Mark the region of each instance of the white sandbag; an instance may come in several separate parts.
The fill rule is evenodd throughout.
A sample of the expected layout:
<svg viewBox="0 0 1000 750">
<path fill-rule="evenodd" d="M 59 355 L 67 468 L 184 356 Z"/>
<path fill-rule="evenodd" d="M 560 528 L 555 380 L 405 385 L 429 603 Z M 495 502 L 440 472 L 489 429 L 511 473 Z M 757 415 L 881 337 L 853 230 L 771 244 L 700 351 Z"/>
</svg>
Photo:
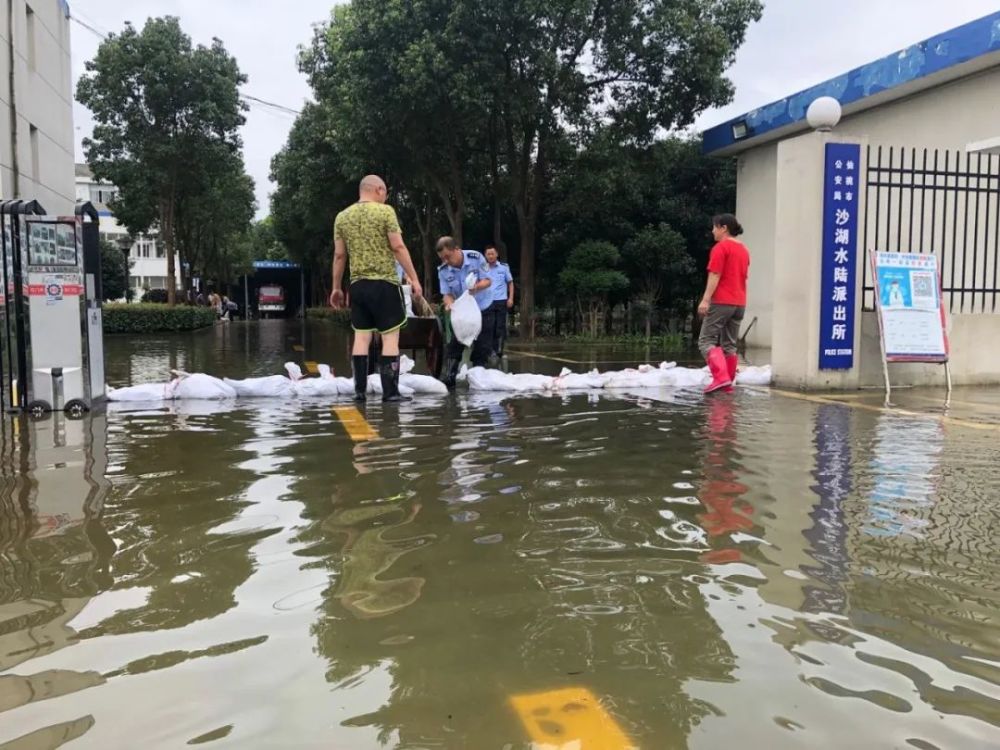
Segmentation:
<svg viewBox="0 0 1000 750">
<path fill-rule="evenodd" d="M 401 376 L 412 372 L 416 365 L 415 361 L 403 353 L 400 357 L 400 370 Z"/>
<path fill-rule="evenodd" d="M 296 395 L 301 398 L 315 398 L 336 399 L 341 395 L 336 378 L 327 379 L 320 377 L 315 378 L 304 378 L 294 382 L 293 386 Z"/>
<path fill-rule="evenodd" d="M 585 374 L 572 373 L 568 368 L 563 368 L 559 375 L 552 380 L 551 388 L 555 391 L 573 391 L 603 389 L 608 378 L 600 373 L 596 368 Z"/>
<path fill-rule="evenodd" d="M 445 396 L 448 395 L 448 390 L 444 383 L 428 375 L 424 375 L 404 373 L 400 377 L 400 384 L 401 392 L 403 387 L 410 389 L 416 394 L 435 395 Z"/>
<path fill-rule="evenodd" d="M 179 371 L 171 371 L 179 380 L 174 390 L 174 396 L 178 399 L 195 399 L 218 400 L 236 398 L 237 394 L 234 388 L 220 379 L 201 373 L 190 374 Z"/>
<path fill-rule="evenodd" d="M 482 317 L 477 300 L 466 290 L 452 306 L 450 318 L 453 335 L 465 346 L 471 346 L 481 331 L 482 327 Z"/>
<path fill-rule="evenodd" d="M 500 370 L 474 367 L 468 370 L 467 376 L 470 390 L 475 391 L 488 391 L 515 392 L 519 393 L 552 390 L 553 377 L 525 373 L 521 374 L 515 374 L 505 373 Z"/>
<path fill-rule="evenodd" d="M 336 377 L 335 380 L 339 396 L 340 395 L 354 395 L 355 388 L 353 379 L 344 377 Z"/>
<path fill-rule="evenodd" d="M 143 384 L 119 388 L 106 387 L 106 397 L 109 402 L 155 402 L 173 399 L 175 386 L 177 381 L 170 381 L 165 383 L 157 383 Z"/>
<path fill-rule="evenodd" d="M 295 379 L 293 385 L 296 395 L 303 398 L 315 398 L 336 399 L 342 395 L 353 394 L 353 381 L 335 377 L 331 368 L 328 364 L 317 364 L 318 377 L 312 378 L 301 377 L 301 370 L 293 363 L 286 363 L 286 370 L 292 378 L 295 374 L 295 370 L 299 370 L 299 377 Z M 342 391 L 340 381 L 345 380 L 351 386 L 349 391 Z"/>
<path fill-rule="evenodd" d="M 407 318 L 417 317 L 414 312 L 412 305 L 412 286 L 408 284 L 404 284 L 402 287 L 404 298 L 405 313 Z"/>
<path fill-rule="evenodd" d="M 295 381 L 302 379 L 303 375 L 300 366 L 293 362 L 286 362 L 284 366 L 289 379 Z"/>
<path fill-rule="evenodd" d="M 772 372 L 770 364 L 764 366 L 750 366 L 744 367 L 739 370 L 735 381 L 737 385 L 769 386 L 772 381 Z"/>
<path fill-rule="evenodd" d="M 665 371 L 647 364 L 634 368 L 627 368 L 623 370 L 606 373 L 605 389 L 621 389 L 652 388 L 673 385 L 675 377 L 675 367 Z"/>
<path fill-rule="evenodd" d="M 253 398 L 292 398 L 297 394 L 293 381 L 287 377 L 279 375 L 270 376 L 237 380 L 226 378 L 222 380 L 234 389 L 238 397 Z"/>
</svg>

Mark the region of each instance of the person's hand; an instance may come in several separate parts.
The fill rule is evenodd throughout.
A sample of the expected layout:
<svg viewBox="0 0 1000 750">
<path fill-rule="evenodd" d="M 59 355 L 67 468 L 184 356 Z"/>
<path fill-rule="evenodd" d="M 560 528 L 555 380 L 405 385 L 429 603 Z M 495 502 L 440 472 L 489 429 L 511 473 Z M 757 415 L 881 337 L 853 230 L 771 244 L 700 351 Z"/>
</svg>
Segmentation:
<svg viewBox="0 0 1000 750">
<path fill-rule="evenodd" d="M 422 285 L 414 278 L 409 280 L 411 288 L 411 293 L 413 298 L 419 298 L 423 296 Z"/>
<path fill-rule="evenodd" d="M 342 309 L 345 305 L 345 297 L 343 289 L 336 289 L 332 291 L 329 300 L 329 305 L 335 309 Z"/>
<path fill-rule="evenodd" d="M 513 299 L 509 298 L 508 298 L 506 306 L 508 310 L 512 309 L 514 304 L 514 303 Z"/>
<path fill-rule="evenodd" d="M 443 304 L 445 311 L 450 313 L 453 305 L 454 300 L 448 299 L 443 300 Z"/>
<path fill-rule="evenodd" d="M 707 315 L 709 310 L 710 305 L 709 301 L 703 299 L 700 303 L 698 307 L 698 314 L 703 317 Z"/>
</svg>

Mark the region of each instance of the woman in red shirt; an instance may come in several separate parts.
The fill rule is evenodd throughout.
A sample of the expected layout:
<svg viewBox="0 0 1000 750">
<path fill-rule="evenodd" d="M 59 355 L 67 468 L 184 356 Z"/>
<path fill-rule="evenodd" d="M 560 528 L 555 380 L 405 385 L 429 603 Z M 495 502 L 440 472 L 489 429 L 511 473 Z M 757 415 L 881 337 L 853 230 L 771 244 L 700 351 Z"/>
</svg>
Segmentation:
<svg viewBox="0 0 1000 750">
<path fill-rule="evenodd" d="M 704 390 L 709 393 L 722 389 L 730 390 L 736 374 L 738 360 L 737 343 L 741 323 L 744 317 L 747 298 L 746 285 L 750 260 L 747 248 L 734 238 L 743 233 L 743 229 L 733 214 L 721 214 L 713 218 L 712 234 L 716 242 L 711 251 L 708 266 L 709 275 L 704 295 L 697 310 L 704 319 L 698 344 L 712 374 L 712 381 Z"/>
</svg>

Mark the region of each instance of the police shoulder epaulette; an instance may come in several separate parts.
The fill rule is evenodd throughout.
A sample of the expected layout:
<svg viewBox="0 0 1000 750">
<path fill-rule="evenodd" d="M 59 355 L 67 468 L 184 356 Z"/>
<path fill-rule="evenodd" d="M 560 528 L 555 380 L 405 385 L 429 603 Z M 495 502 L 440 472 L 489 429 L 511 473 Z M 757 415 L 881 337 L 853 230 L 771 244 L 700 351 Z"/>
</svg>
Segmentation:
<svg viewBox="0 0 1000 750">
<path fill-rule="evenodd" d="M 483 257 L 477 251 L 471 250 L 464 251 L 470 259 L 477 259 Z"/>
</svg>

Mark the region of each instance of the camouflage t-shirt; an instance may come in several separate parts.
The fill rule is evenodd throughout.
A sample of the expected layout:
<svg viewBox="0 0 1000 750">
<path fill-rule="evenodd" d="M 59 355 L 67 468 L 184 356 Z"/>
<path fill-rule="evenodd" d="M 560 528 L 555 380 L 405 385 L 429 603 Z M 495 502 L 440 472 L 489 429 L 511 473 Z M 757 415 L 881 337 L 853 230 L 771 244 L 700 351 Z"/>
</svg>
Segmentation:
<svg viewBox="0 0 1000 750">
<path fill-rule="evenodd" d="M 345 241 L 350 261 L 350 273 L 352 282 L 361 279 L 385 280 L 398 285 L 399 281 L 395 266 L 395 258 L 388 240 L 388 234 L 401 232 L 394 209 L 389 205 L 373 202 L 359 202 L 338 213 L 335 221 L 334 238 Z"/>
</svg>

